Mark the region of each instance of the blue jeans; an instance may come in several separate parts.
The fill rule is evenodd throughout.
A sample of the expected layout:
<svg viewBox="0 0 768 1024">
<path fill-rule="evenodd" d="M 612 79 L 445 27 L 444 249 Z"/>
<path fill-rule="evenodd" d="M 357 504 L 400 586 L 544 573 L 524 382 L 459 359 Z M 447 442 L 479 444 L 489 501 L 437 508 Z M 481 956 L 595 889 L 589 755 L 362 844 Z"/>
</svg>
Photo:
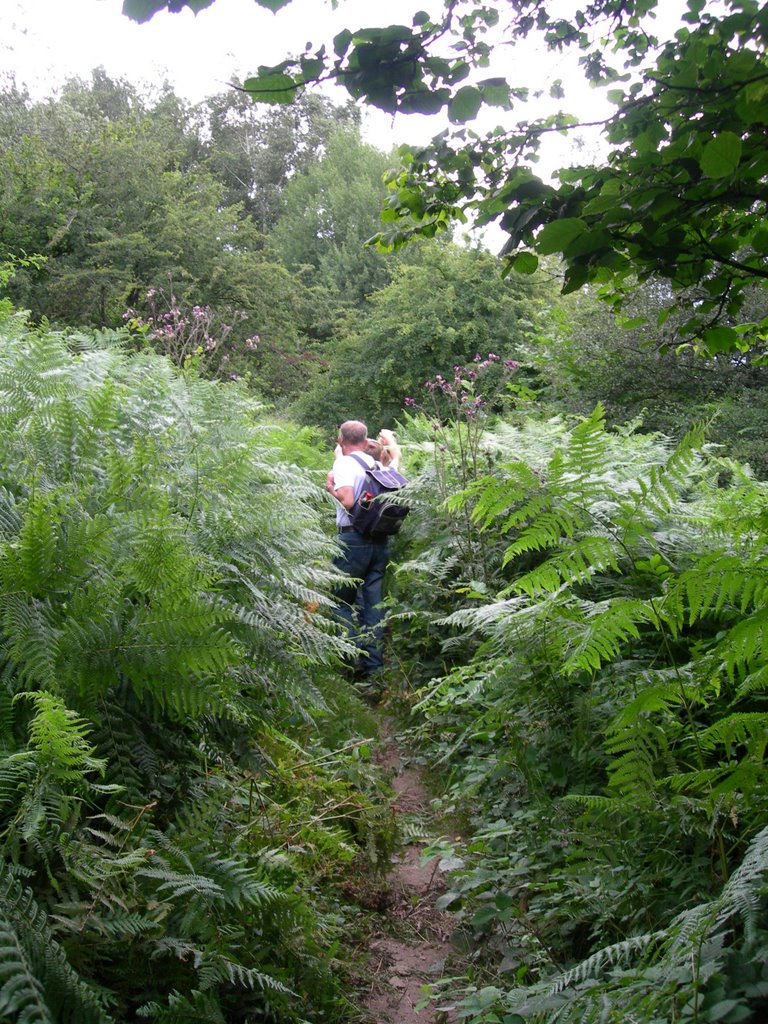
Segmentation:
<svg viewBox="0 0 768 1024">
<path fill-rule="evenodd" d="M 383 628 L 381 624 L 384 616 L 384 610 L 381 606 L 383 598 L 383 581 L 389 554 L 387 541 L 373 541 L 352 530 L 340 534 L 339 539 L 342 545 L 342 552 L 333 560 L 336 567 L 348 576 L 362 580 L 362 584 L 354 582 L 338 585 L 334 591 L 337 598 L 336 615 L 345 627 L 349 640 L 357 645 L 362 651 L 361 667 L 366 674 L 371 674 L 383 666 Z"/>
</svg>

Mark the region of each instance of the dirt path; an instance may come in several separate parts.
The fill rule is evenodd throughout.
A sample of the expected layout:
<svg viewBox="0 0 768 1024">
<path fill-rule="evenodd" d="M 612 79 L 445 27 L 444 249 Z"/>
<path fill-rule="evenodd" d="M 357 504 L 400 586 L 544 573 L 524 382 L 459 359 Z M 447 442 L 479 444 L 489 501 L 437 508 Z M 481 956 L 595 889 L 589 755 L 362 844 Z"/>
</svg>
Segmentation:
<svg viewBox="0 0 768 1024">
<path fill-rule="evenodd" d="M 444 888 L 442 875 L 438 868 L 438 857 L 421 866 L 421 853 L 428 840 L 408 843 L 394 860 L 387 878 L 388 905 L 382 915 L 380 934 L 375 935 L 370 943 L 372 983 L 362 1006 L 375 1024 L 435 1024 L 446 1019 L 437 1015 L 431 1006 L 417 1012 L 416 1006 L 423 997 L 422 986 L 441 978 L 451 951 L 450 937 L 455 924 L 450 916 L 435 909 L 435 901 Z M 381 751 L 378 759 L 386 771 L 390 772 L 394 791 L 393 810 L 397 816 L 411 816 L 424 820 L 426 832 L 434 826 L 432 839 L 440 833 L 430 805 L 430 798 L 418 769 L 408 765 L 406 754 L 395 739 L 391 722 L 383 718 L 381 722 Z"/>
</svg>

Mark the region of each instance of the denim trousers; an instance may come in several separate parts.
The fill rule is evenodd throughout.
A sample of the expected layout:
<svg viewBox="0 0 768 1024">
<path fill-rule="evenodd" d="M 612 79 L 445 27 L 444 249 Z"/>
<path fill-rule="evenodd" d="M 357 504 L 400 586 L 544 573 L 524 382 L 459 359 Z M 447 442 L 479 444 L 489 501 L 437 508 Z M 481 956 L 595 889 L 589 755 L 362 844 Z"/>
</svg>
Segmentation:
<svg viewBox="0 0 768 1024">
<path fill-rule="evenodd" d="M 389 555 L 387 540 L 373 541 L 354 531 L 347 531 L 338 536 L 343 549 L 333 562 L 339 570 L 362 583 L 354 581 L 335 587 L 335 595 L 337 600 L 336 613 L 338 619 L 344 626 L 349 640 L 360 648 L 362 654 L 361 667 L 366 674 L 371 674 L 383 666 L 383 628 L 381 624 L 384 616 L 384 610 L 381 605 L 383 598 L 383 581 Z"/>
</svg>

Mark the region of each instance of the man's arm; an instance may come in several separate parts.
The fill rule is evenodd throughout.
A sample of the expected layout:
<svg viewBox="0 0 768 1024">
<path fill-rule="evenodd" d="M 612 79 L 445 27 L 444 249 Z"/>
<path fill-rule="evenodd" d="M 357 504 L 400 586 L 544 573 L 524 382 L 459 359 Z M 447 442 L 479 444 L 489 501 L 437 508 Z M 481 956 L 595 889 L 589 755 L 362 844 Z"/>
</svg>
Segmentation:
<svg viewBox="0 0 768 1024">
<path fill-rule="evenodd" d="M 326 475 L 326 490 L 338 500 L 343 505 L 345 509 L 349 510 L 354 503 L 354 488 L 351 486 L 342 486 L 337 489 L 334 484 L 334 475 L 332 470 Z"/>
<path fill-rule="evenodd" d="M 343 486 L 336 489 L 332 492 L 339 501 L 347 510 L 351 509 L 355 502 L 354 493 L 354 488 L 351 486 Z"/>
</svg>

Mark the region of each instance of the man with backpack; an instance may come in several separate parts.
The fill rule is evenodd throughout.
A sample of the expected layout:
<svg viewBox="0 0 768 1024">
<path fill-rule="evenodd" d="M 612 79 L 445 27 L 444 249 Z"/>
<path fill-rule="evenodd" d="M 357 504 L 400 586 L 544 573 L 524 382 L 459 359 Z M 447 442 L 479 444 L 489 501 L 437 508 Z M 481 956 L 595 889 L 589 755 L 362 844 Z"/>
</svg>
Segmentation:
<svg viewBox="0 0 768 1024">
<path fill-rule="evenodd" d="M 354 671 L 356 678 L 368 679 L 380 670 L 383 664 L 383 580 L 389 557 L 388 537 L 397 530 L 406 513 L 405 508 L 386 498 L 388 494 L 394 494 L 406 481 L 399 474 L 381 467 L 367 451 L 367 427 L 362 421 L 351 420 L 343 423 L 339 430 L 338 443 L 341 451 L 327 477 L 326 488 L 337 500 L 336 523 L 342 550 L 335 560 L 336 567 L 353 579 L 337 588 L 337 615 L 345 627 L 349 638 L 360 647 L 362 656 Z M 355 606 L 360 596 L 359 624 L 355 624 Z"/>
</svg>

